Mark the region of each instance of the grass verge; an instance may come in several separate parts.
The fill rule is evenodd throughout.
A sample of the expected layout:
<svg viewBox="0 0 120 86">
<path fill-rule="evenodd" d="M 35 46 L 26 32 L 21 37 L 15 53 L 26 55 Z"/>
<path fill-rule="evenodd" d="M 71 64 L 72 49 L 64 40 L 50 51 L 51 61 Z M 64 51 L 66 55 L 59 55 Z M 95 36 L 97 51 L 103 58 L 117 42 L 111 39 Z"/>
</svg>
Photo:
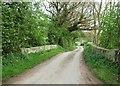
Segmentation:
<svg viewBox="0 0 120 86">
<path fill-rule="evenodd" d="M 73 50 L 75 49 L 75 47 L 63 48 L 59 46 L 60 47 L 58 47 L 54 49 L 49 50 L 40 52 L 27 54 L 26 52 L 26 54 L 18 53 L 13 53 L 6 55 L 8 56 L 3 56 L 2 61 L 2 77 L 4 83 L 8 78 L 9 78 L 14 76 L 27 70 L 28 69 L 32 68 L 38 64 L 42 63 L 43 62 L 48 59 L 49 59 L 54 56 L 61 52 Z"/>
<path fill-rule="evenodd" d="M 93 51 L 90 47 L 91 46 L 85 46 L 84 49 L 84 57 L 87 63 L 90 68 L 91 69 L 92 69 L 93 74 L 94 74 L 101 80 L 105 83 L 108 84 L 120 84 L 120 82 L 116 79 L 118 79 L 118 73 L 119 75 L 118 71 L 119 72 L 118 68 L 119 66 L 115 63 L 112 62 L 101 55 L 96 54 L 94 49 Z"/>
</svg>

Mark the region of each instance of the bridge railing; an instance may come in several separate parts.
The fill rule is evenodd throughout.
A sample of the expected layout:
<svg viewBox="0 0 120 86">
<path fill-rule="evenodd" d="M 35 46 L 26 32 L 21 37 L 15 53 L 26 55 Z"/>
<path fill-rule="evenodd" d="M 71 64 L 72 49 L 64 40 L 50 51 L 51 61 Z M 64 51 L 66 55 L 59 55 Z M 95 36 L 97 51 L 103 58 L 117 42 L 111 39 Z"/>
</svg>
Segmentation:
<svg viewBox="0 0 120 86">
<path fill-rule="evenodd" d="M 47 50 L 49 50 L 57 47 L 57 45 L 44 45 L 46 46 L 41 46 L 28 48 L 21 48 L 22 53 L 26 53 L 24 52 L 29 53 L 33 53 L 42 51 Z"/>
<path fill-rule="evenodd" d="M 113 61 L 114 62 L 119 62 L 120 60 L 120 50 L 118 49 L 107 49 L 99 47 L 95 45 L 91 45 L 92 50 L 93 50 L 97 51 L 94 53 L 99 54 L 105 57 L 105 58 L 109 58 L 108 59 Z"/>
</svg>

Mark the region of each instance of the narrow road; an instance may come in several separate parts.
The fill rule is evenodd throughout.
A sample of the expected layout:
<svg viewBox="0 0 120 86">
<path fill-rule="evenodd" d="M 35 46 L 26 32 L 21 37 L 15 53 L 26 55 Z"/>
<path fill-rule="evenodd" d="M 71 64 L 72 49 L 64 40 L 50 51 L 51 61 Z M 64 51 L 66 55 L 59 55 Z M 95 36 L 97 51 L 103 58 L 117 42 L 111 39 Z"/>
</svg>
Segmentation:
<svg viewBox="0 0 120 86">
<path fill-rule="evenodd" d="M 12 78 L 5 83 L 7 84 L 102 84 L 102 82 L 100 81 L 92 75 L 85 63 L 83 57 L 83 48 L 81 47 L 73 51 L 62 53 L 39 65 L 38 65 L 35 67 L 17 76 Z"/>
</svg>

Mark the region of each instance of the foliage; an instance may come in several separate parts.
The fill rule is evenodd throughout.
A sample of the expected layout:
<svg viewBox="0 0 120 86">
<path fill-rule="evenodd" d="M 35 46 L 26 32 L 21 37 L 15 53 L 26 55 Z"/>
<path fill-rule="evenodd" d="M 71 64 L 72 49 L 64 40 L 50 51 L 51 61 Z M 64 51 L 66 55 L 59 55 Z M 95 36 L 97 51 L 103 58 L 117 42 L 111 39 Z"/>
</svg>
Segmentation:
<svg viewBox="0 0 120 86">
<path fill-rule="evenodd" d="M 88 43 L 85 47 L 84 52 L 84 56 L 86 61 L 90 68 L 92 68 L 94 74 L 97 76 L 107 84 L 117 84 L 120 82 L 116 79 L 118 79 L 119 69 L 118 71 L 119 65 L 110 61 L 106 58 L 101 55 L 96 54 L 96 51 L 91 48 L 89 44 Z"/>
<path fill-rule="evenodd" d="M 60 26 L 55 25 L 55 23 L 53 24 L 54 23 L 50 23 L 49 26 L 48 35 L 48 39 L 51 45 L 52 44 L 57 44 L 63 47 L 68 47 L 69 45 L 69 48 L 72 44 L 72 39 L 70 33 L 65 26 L 58 27 Z"/>
<path fill-rule="evenodd" d="M 11 52 L 20 50 L 21 47 L 26 47 L 37 46 L 42 45 L 47 43 L 46 39 L 45 39 L 47 36 L 47 25 L 49 21 L 46 15 L 42 13 L 43 12 L 39 9 L 40 7 L 38 3 L 33 4 L 28 2 L 12 2 L 8 3 L 2 3 L 2 42 L 3 54 L 5 53 L 9 53 Z M 31 7 L 35 6 L 34 7 L 34 8 Z"/>
<path fill-rule="evenodd" d="M 27 69 L 31 68 L 38 64 L 39 64 L 55 55 L 64 50 L 60 47 L 50 50 L 40 52 L 27 54 L 26 52 L 26 54 L 18 53 L 11 53 L 4 57 L 3 55 L 3 62 L 2 67 L 3 65 L 3 71 L 5 72 L 2 72 L 2 76 L 3 80 L 5 80 L 10 77 L 22 72 L 26 70 Z"/>
<path fill-rule="evenodd" d="M 92 26 L 89 25 L 89 21 L 93 20 L 91 19 L 92 13 L 92 3 L 76 2 L 71 2 L 70 0 L 66 2 L 60 2 L 57 0 L 52 1 L 54 2 L 48 2 L 46 0 L 45 4 L 47 3 L 47 5 L 45 5 L 44 6 L 47 12 L 48 12 L 51 19 L 54 23 L 55 24 L 59 27 L 59 26 L 62 27 L 60 26 L 64 26 L 68 27 L 65 29 L 68 29 L 70 32 L 75 31 L 81 29 L 85 29 L 90 30 L 88 29 Z"/>
<path fill-rule="evenodd" d="M 102 32 L 100 38 L 100 46 L 102 47 L 111 49 L 118 48 L 119 44 L 119 39 L 120 41 L 119 34 L 119 30 L 120 28 L 118 27 L 119 23 L 117 20 L 118 20 L 117 16 L 118 17 L 117 7 L 110 7 L 112 8 L 108 8 L 106 9 L 104 17 L 101 17 L 103 23 L 100 28 L 101 28 Z"/>
<path fill-rule="evenodd" d="M 18 74 L 25 71 L 26 70 L 31 68 L 38 64 L 42 63 L 43 62 L 48 59 L 49 59 L 53 56 L 56 55 L 61 52 L 73 50 L 75 49 L 75 47 L 63 48 L 61 46 L 57 46 L 59 47 L 50 50 L 44 51 L 33 53 L 27 54 L 29 53 L 23 53 L 25 54 L 19 53 L 10 53 L 6 56 L 7 55 L 3 56 L 2 70 L 5 72 L 2 72 L 2 76 L 3 80 L 4 81 L 9 78 L 16 75 L 17 74 Z"/>
<path fill-rule="evenodd" d="M 2 6 L 2 37 L 3 59 L 3 79 L 5 79 L 9 77 L 19 73 L 27 69 L 32 67 L 37 64 L 40 63 L 58 53 L 58 52 L 72 50 L 74 49 L 73 44 L 74 46 L 75 40 L 75 39 L 81 37 L 85 37 L 85 35 L 78 29 L 85 29 L 90 30 L 91 26 L 92 26 L 93 22 L 91 18 L 95 16 L 94 9 L 90 9 L 94 7 L 93 6 L 92 3 L 84 3 L 80 2 L 76 3 L 71 3 L 70 0 L 67 4 L 67 2 L 49 2 L 49 6 L 52 8 L 46 9 L 50 11 L 50 15 L 43 13 L 41 9 L 42 9 L 41 4 L 40 2 L 35 3 L 27 2 L 3 2 L 1 8 Z M 113 6 L 109 7 L 105 11 L 104 17 L 100 16 L 101 14 L 99 9 L 98 16 L 98 22 L 100 26 L 99 29 L 100 36 L 98 42 L 100 39 L 100 46 L 106 48 L 118 48 L 120 35 L 119 34 L 120 30 L 119 17 L 118 11 L 118 7 Z M 109 83 L 113 82 L 117 83 L 116 78 L 116 76 L 118 73 L 116 64 L 114 64 L 100 55 L 96 55 L 95 53 L 96 52 L 91 50 L 88 45 L 88 48 L 85 48 L 85 53 L 84 51 L 85 58 L 89 65 L 94 69 L 96 74 L 107 83 Z M 25 47 L 31 47 L 45 45 L 47 44 L 57 44 L 65 48 L 66 49 L 64 49 L 60 47 L 56 49 L 50 50 L 52 51 L 45 51 L 36 53 L 26 54 L 22 54 L 19 52 L 20 48 Z M 88 37 L 90 42 L 91 41 L 92 35 L 87 33 L 86 37 Z M 97 17 L 96 19 L 95 17 L 94 22 L 95 24 Z M 102 5 L 98 8 L 102 9 Z M 95 28 L 95 32 L 98 32 L 96 30 Z M 17 53 L 14 52 L 16 51 Z"/>
<path fill-rule="evenodd" d="M 92 4 L 90 3 L 86 3 L 78 2 L 72 3 L 69 1 L 67 2 L 45 2 L 49 5 L 46 6 L 45 4 L 44 6 L 46 10 L 49 14 L 48 14 L 51 20 L 52 25 L 50 25 L 50 30 L 48 36 L 49 42 L 54 44 L 55 43 L 60 45 L 64 47 L 68 47 L 69 46 L 74 45 L 75 41 L 75 39 L 81 37 L 85 37 L 85 36 L 80 29 L 86 29 L 90 30 L 88 29 L 92 26 L 88 25 L 90 20 L 91 21 L 92 19 L 90 18 L 91 14 L 91 12 L 88 12 L 92 10 L 91 9 Z M 84 11 L 87 9 L 88 11 Z"/>
</svg>

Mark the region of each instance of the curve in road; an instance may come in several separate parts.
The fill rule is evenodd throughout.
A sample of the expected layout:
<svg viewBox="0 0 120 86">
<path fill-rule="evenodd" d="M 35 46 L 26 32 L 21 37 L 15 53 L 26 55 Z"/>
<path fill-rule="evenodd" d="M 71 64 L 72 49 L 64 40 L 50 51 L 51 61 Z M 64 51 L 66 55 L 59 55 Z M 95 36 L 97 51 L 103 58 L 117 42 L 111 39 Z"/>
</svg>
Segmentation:
<svg viewBox="0 0 120 86">
<path fill-rule="evenodd" d="M 73 51 L 62 53 L 41 64 L 40 64 L 33 68 L 17 76 L 12 78 L 5 83 L 6 84 L 103 84 L 102 82 L 92 75 L 90 71 L 86 65 L 84 61 L 83 54 L 83 49 L 84 48 L 80 47 L 79 48 Z"/>
</svg>

